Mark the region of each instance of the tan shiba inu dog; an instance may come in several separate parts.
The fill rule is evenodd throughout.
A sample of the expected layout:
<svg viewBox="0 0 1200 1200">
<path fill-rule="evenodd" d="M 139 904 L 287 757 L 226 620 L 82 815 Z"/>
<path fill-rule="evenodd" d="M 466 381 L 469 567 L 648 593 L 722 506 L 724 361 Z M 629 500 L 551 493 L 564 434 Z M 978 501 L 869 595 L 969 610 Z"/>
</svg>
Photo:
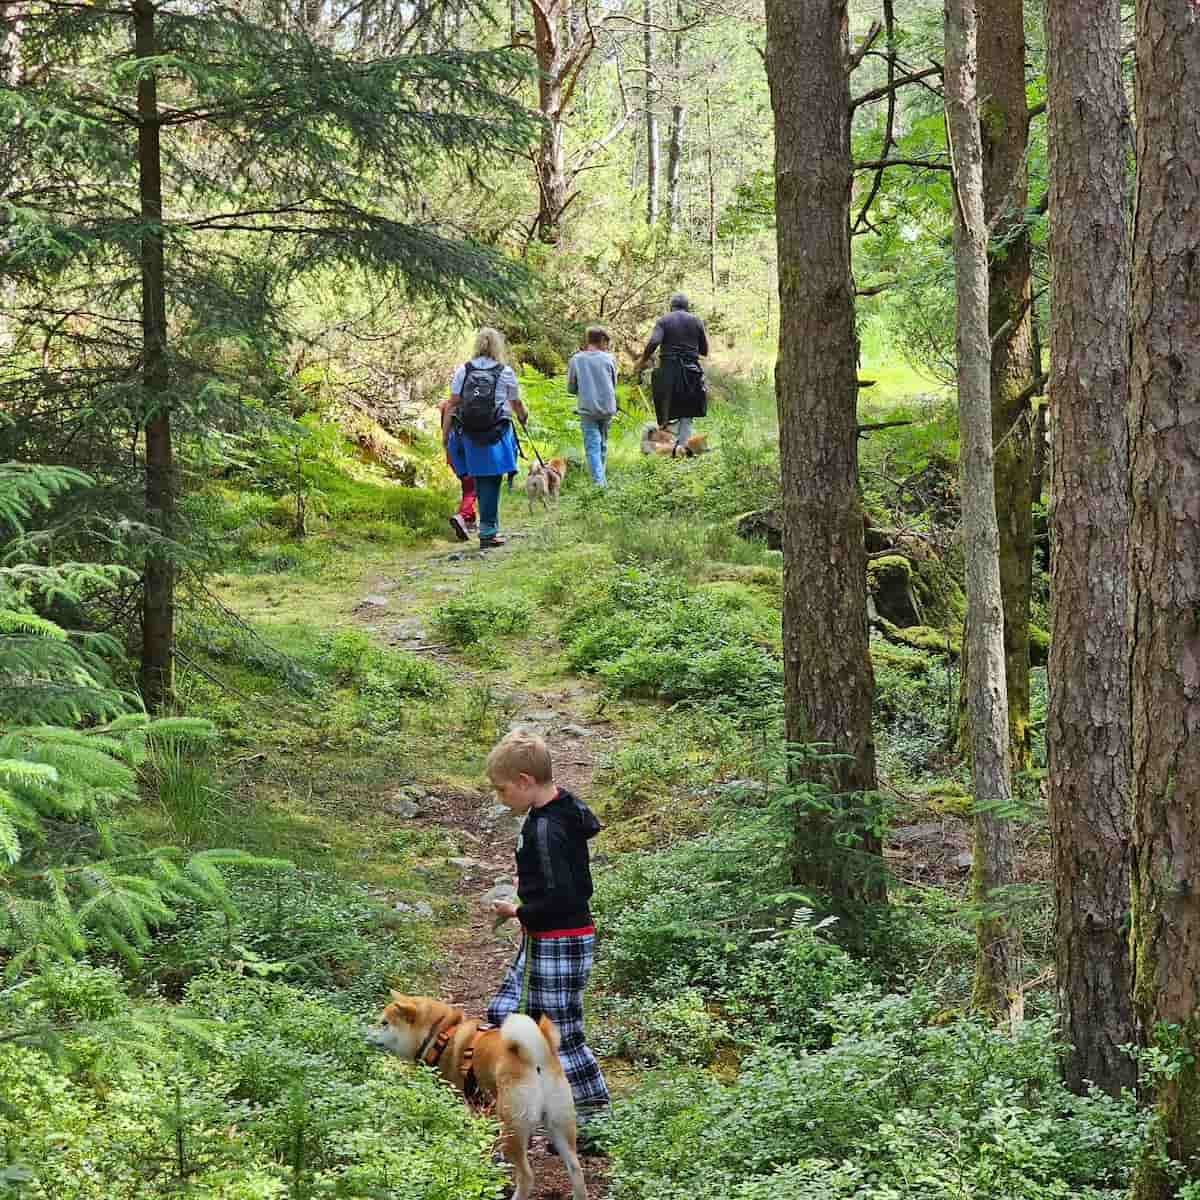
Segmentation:
<svg viewBox="0 0 1200 1200">
<path fill-rule="evenodd" d="M 535 1181 L 528 1157 L 529 1138 L 541 1124 L 569 1172 L 573 1200 L 587 1200 L 586 1185 L 576 1149 L 576 1117 L 571 1089 L 558 1056 L 559 1035 L 556 1026 L 544 1015 L 537 1024 L 523 1014 L 511 1014 L 499 1029 L 480 1027 L 479 1021 L 466 1019 L 463 1011 L 437 1000 L 392 992 L 392 1002 L 384 1009 L 379 1023 L 368 1031 L 368 1041 L 403 1058 L 427 1063 L 471 1100 L 478 1092 L 493 1100 L 503 1132 L 502 1150 L 514 1169 L 515 1200 L 531 1200 Z"/>
<path fill-rule="evenodd" d="M 560 458 L 555 458 L 546 463 L 539 463 L 531 468 L 526 480 L 526 489 L 530 510 L 532 514 L 535 501 L 540 499 L 545 507 L 549 508 L 549 499 L 557 501 L 560 495 L 561 485 L 568 468 L 567 460 Z"/>
</svg>

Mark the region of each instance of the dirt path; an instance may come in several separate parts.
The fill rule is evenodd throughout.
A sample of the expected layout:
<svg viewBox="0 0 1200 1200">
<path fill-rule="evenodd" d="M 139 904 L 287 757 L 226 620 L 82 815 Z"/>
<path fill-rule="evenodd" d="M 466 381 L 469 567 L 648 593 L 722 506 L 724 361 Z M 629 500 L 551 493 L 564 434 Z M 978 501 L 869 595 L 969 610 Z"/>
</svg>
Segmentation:
<svg viewBox="0 0 1200 1200">
<path fill-rule="evenodd" d="M 497 884 L 512 883 L 518 823 L 487 791 L 455 791 L 436 788 L 436 805 L 424 805 L 411 827 L 446 831 L 462 849 L 462 856 L 452 861 L 462 870 L 454 895 L 466 907 L 466 924 L 444 927 L 443 957 L 438 974 L 438 996 L 482 1017 L 518 947 L 514 924 L 508 937 L 493 930 L 494 916 L 480 898 Z M 475 674 L 447 650 L 433 643 L 417 608 L 416 586 L 425 591 L 459 590 L 472 568 L 489 571 L 501 565 L 506 551 L 479 554 L 478 550 L 438 550 L 394 575 L 368 581 L 366 598 L 387 599 L 386 606 L 361 602 L 353 611 L 366 628 L 386 643 L 419 650 L 451 668 L 460 677 Z M 530 727 L 546 736 L 552 747 L 557 782 L 586 800 L 590 798 L 596 755 L 611 744 L 615 735 L 609 723 L 589 714 L 594 707 L 595 691 L 575 681 L 561 680 L 547 687 L 521 686 L 519 706 L 510 725 Z M 536 1140 L 531 1156 L 537 1182 L 533 1200 L 569 1200 L 569 1178 L 558 1157 L 545 1152 L 541 1138 Z M 604 1200 L 609 1195 L 606 1160 L 585 1156 L 582 1160 L 591 1200 Z"/>
</svg>

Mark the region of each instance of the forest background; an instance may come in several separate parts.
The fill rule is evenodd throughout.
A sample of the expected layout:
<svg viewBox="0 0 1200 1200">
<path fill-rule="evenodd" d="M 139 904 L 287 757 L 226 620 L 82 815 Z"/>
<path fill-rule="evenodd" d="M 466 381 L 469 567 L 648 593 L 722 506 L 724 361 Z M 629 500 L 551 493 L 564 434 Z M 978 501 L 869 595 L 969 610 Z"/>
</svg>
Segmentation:
<svg viewBox="0 0 1200 1200">
<path fill-rule="evenodd" d="M 930 4 L 851 5 L 847 13 L 751 0 L 513 0 L 497 3 L 0 4 L 0 188 L 0 684 L 3 1196 L 500 1196 L 490 1128 L 419 1073 L 372 1057 L 358 1032 L 391 986 L 436 988 L 449 928 L 469 920 L 497 818 L 478 786 L 486 747 L 515 718 L 576 739 L 604 820 L 595 910 L 607 937 L 589 1021 L 621 1096 L 592 1185 L 629 1198 L 1195 1196 L 1197 1106 L 1188 958 L 1164 949 L 1191 918 L 1185 836 L 1140 882 L 1141 990 L 1130 966 L 1129 742 L 1091 745 L 1120 766 L 1100 808 L 1117 817 L 1089 843 L 1052 761 L 1091 718 L 1054 709 L 1053 692 L 1113 698 L 1132 644 L 1115 584 L 1106 676 L 1066 653 L 1092 641 L 1052 616 L 1051 495 L 1074 486 L 1072 448 L 1046 421 L 1051 346 L 1069 305 L 1051 306 L 1050 222 L 1073 203 L 1049 150 L 1056 24 L 1035 5 L 981 3 L 977 42 Z M 579 459 L 564 366 L 589 322 L 606 323 L 627 366 L 674 289 L 688 292 L 712 339 L 710 456 L 682 464 L 639 455 L 645 396 L 623 380 L 611 488 L 600 494 L 572 471 L 562 512 L 528 519 L 503 559 L 479 560 L 439 547 L 454 500 L 432 411 L 480 323 L 505 331 L 532 410 L 530 444 Z M 983 787 L 978 653 L 966 616 L 978 593 L 966 415 L 961 284 L 971 199 L 953 88 L 977 69 L 982 267 L 991 285 L 983 395 L 992 430 L 997 650 L 1006 685 L 992 742 L 1013 773 Z M 1097 7 L 1095 72 L 1112 137 L 1091 140 L 1122 229 L 1134 186 L 1135 35 L 1179 19 L 1179 55 L 1196 54 L 1185 4 Z M 1117 305 L 1132 251 L 1094 218 L 1092 294 Z M 1198 350 L 1180 341 L 1166 358 L 1185 391 Z M 1126 470 L 1123 439 L 1095 443 L 1093 462 Z M 1186 118 L 1166 117 L 1181 162 L 1195 161 Z M 1101 515 L 1112 486 L 1075 489 Z M 1129 315 L 1113 306 L 1101 324 L 1122 339 Z"/>
</svg>

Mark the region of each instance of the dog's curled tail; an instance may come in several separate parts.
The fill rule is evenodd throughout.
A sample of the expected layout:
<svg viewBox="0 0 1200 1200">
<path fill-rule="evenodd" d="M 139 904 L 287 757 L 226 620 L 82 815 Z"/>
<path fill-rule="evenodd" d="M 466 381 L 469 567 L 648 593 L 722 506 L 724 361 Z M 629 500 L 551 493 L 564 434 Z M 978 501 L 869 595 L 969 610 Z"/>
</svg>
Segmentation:
<svg viewBox="0 0 1200 1200">
<path fill-rule="evenodd" d="M 505 1019 L 501 1027 L 501 1036 L 506 1046 L 529 1064 L 540 1069 L 549 1063 L 557 1061 L 557 1051 L 560 1039 L 557 1029 L 547 1016 L 543 1016 L 537 1025 L 529 1016 L 515 1012 Z"/>
</svg>

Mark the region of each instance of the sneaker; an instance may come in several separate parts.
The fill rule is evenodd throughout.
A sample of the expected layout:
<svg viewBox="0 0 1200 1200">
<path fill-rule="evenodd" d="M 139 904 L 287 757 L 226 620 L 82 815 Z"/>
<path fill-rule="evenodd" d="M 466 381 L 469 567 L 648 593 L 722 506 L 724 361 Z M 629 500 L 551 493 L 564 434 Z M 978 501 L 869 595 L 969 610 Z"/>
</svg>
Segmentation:
<svg viewBox="0 0 1200 1200">
<path fill-rule="evenodd" d="M 454 514 L 449 518 L 449 522 L 454 532 L 457 539 L 464 542 L 470 539 L 469 527 L 462 517 L 458 514 Z"/>
<path fill-rule="evenodd" d="M 506 544 L 507 538 L 497 535 L 489 537 L 480 537 L 479 542 L 480 550 L 500 547 Z"/>
</svg>

